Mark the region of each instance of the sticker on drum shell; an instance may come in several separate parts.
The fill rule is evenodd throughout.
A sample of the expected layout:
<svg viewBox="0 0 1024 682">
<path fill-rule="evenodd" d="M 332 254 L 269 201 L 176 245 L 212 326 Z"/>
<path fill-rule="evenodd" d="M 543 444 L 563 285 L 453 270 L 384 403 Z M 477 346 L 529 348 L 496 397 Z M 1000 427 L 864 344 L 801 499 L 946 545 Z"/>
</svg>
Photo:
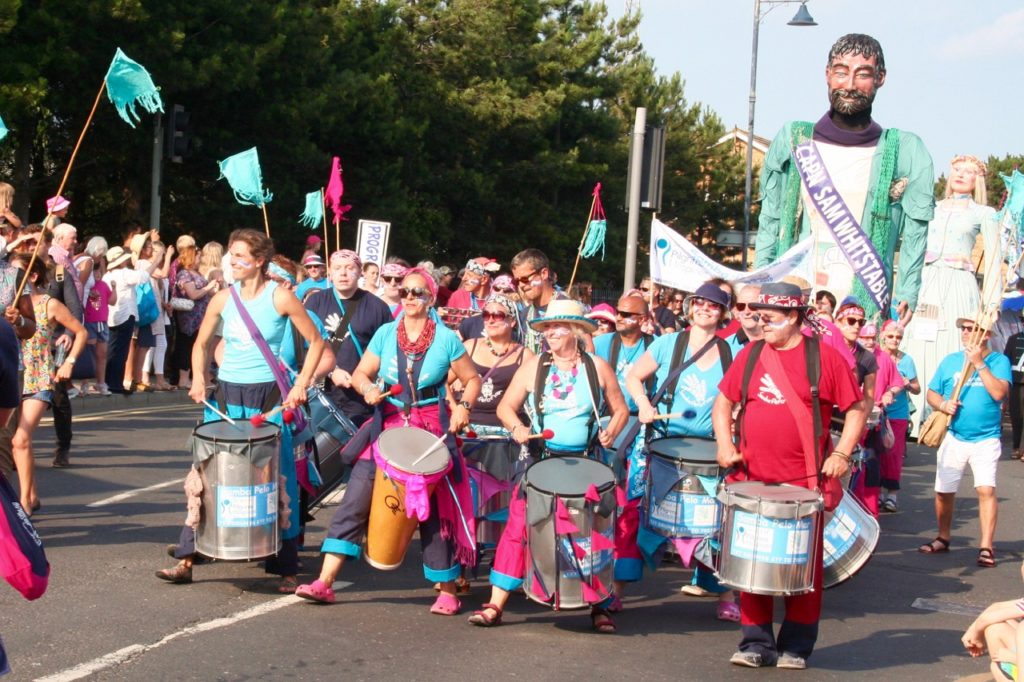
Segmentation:
<svg viewBox="0 0 1024 682">
<path fill-rule="evenodd" d="M 804 564 L 808 561 L 813 517 L 806 517 L 798 519 L 777 519 L 739 510 L 735 510 L 733 517 L 730 547 L 730 554 L 736 558 L 778 565 Z"/>
<path fill-rule="evenodd" d="M 856 520 L 840 507 L 832 511 L 832 515 L 825 527 L 823 534 L 824 546 L 824 566 L 829 567 L 847 552 L 854 544 L 858 537 Z"/>
<path fill-rule="evenodd" d="M 278 492 L 276 483 L 267 483 L 251 486 L 217 486 L 217 526 L 223 528 L 240 528 L 257 527 L 272 524 L 278 513 Z"/>
<path fill-rule="evenodd" d="M 592 542 L 590 537 L 576 538 L 571 539 L 563 536 L 558 544 L 560 564 L 571 567 L 562 572 L 562 578 L 569 579 L 581 579 L 586 580 L 608 568 L 611 564 L 613 559 L 613 549 L 608 549 L 594 553 L 591 549 Z M 599 532 L 610 542 L 614 542 L 614 528 L 610 527 L 604 531 Z M 582 558 L 576 559 L 573 545 L 577 546 L 585 553 Z M 584 575 L 580 576 L 576 568 L 578 564 Z"/>
<path fill-rule="evenodd" d="M 721 504 L 713 497 L 703 494 L 672 490 L 665 495 L 657 506 L 650 510 L 647 521 L 650 528 L 667 533 L 674 537 L 695 536 L 703 536 L 713 533 L 719 529 L 721 518 Z"/>
</svg>

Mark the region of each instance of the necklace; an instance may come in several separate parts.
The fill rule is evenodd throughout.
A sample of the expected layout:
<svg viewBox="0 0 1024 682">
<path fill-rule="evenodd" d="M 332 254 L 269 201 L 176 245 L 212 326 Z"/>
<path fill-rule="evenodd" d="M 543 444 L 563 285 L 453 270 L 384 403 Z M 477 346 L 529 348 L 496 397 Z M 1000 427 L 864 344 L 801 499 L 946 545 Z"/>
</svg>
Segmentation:
<svg viewBox="0 0 1024 682">
<path fill-rule="evenodd" d="M 555 362 L 552 362 L 547 381 L 551 386 L 551 395 L 556 399 L 561 400 L 566 398 L 574 389 L 579 371 L 578 369 L 577 358 L 574 357 L 572 367 L 563 374 L 559 370 Z"/>
<path fill-rule="evenodd" d="M 398 325 L 397 333 L 399 349 L 408 356 L 414 357 L 424 353 L 433 341 L 436 329 L 436 324 L 433 320 L 428 318 L 423 329 L 417 339 L 414 342 L 409 340 L 404 321 Z"/>
<path fill-rule="evenodd" d="M 496 348 L 492 342 L 490 338 L 485 336 L 485 343 L 488 348 L 492 354 L 496 357 L 500 358 L 505 356 L 511 349 L 514 344 L 510 343 L 506 347 L 504 351 L 499 352 Z"/>
</svg>

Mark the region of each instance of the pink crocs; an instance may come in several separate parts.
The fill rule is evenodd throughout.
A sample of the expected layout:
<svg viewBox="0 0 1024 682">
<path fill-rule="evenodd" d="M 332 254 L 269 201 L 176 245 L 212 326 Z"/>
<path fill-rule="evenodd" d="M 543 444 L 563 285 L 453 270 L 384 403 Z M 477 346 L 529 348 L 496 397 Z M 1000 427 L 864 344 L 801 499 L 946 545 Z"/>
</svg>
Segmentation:
<svg viewBox="0 0 1024 682">
<path fill-rule="evenodd" d="M 298 586 L 295 591 L 295 595 L 314 602 L 329 604 L 333 604 L 336 600 L 335 595 L 332 589 L 319 579 L 311 583 Z"/>
</svg>

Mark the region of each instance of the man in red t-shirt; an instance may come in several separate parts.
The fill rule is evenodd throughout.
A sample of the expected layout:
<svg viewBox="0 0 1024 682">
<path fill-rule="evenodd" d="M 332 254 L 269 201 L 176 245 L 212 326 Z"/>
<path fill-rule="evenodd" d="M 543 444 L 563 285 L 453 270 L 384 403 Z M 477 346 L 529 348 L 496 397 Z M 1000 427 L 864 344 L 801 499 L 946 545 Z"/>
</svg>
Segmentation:
<svg viewBox="0 0 1024 682">
<path fill-rule="evenodd" d="M 720 392 L 713 409 L 713 426 L 718 444 L 718 461 L 721 466 L 744 469 L 747 479 L 769 483 L 788 483 L 814 489 L 818 478 L 808 474 L 811 464 L 802 443 L 813 442 L 810 387 L 805 354 L 806 341 L 800 329 L 807 311 L 800 289 L 789 283 L 764 284 L 752 308 L 759 312 L 765 344 L 751 343 L 740 352 L 720 383 Z M 733 664 L 751 667 L 772 666 L 802 670 L 816 643 L 821 606 L 822 573 L 821 530 L 819 523 L 814 591 L 785 598 L 785 616 L 776 640 L 773 629 L 773 597 L 740 592 L 742 637 L 738 652 L 730 659 Z M 834 405 L 847 412 L 841 439 L 821 464 L 821 455 L 828 449 L 829 431 L 823 427 L 821 441 L 817 443 L 813 468 L 829 478 L 842 476 L 848 469 L 850 454 L 863 432 L 867 413 L 861 392 L 847 362 L 830 346 L 820 342 L 819 399 L 822 425 L 827 425 Z M 759 346 L 760 353 L 753 368 L 744 405 L 739 449 L 734 442 L 734 408 L 742 399 L 742 381 L 750 352 Z M 793 410 L 806 412 L 807 417 L 798 421 Z M 788 406 L 790 389 L 798 402 Z M 802 439 L 801 428 L 807 430 Z"/>
</svg>

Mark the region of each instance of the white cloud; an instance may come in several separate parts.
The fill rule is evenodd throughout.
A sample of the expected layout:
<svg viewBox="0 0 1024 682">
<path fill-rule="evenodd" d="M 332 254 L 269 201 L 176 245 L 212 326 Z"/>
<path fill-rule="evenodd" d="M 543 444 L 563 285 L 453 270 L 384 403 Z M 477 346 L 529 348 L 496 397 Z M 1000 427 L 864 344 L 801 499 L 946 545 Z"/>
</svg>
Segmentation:
<svg viewBox="0 0 1024 682">
<path fill-rule="evenodd" d="M 1003 15 L 991 23 L 968 33 L 947 39 L 940 48 L 939 52 L 943 57 L 956 59 L 993 56 L 1003 54 L 1007 55 L 1016 53 L 1024 41 L 1024 8 Z"/>
</svg>

